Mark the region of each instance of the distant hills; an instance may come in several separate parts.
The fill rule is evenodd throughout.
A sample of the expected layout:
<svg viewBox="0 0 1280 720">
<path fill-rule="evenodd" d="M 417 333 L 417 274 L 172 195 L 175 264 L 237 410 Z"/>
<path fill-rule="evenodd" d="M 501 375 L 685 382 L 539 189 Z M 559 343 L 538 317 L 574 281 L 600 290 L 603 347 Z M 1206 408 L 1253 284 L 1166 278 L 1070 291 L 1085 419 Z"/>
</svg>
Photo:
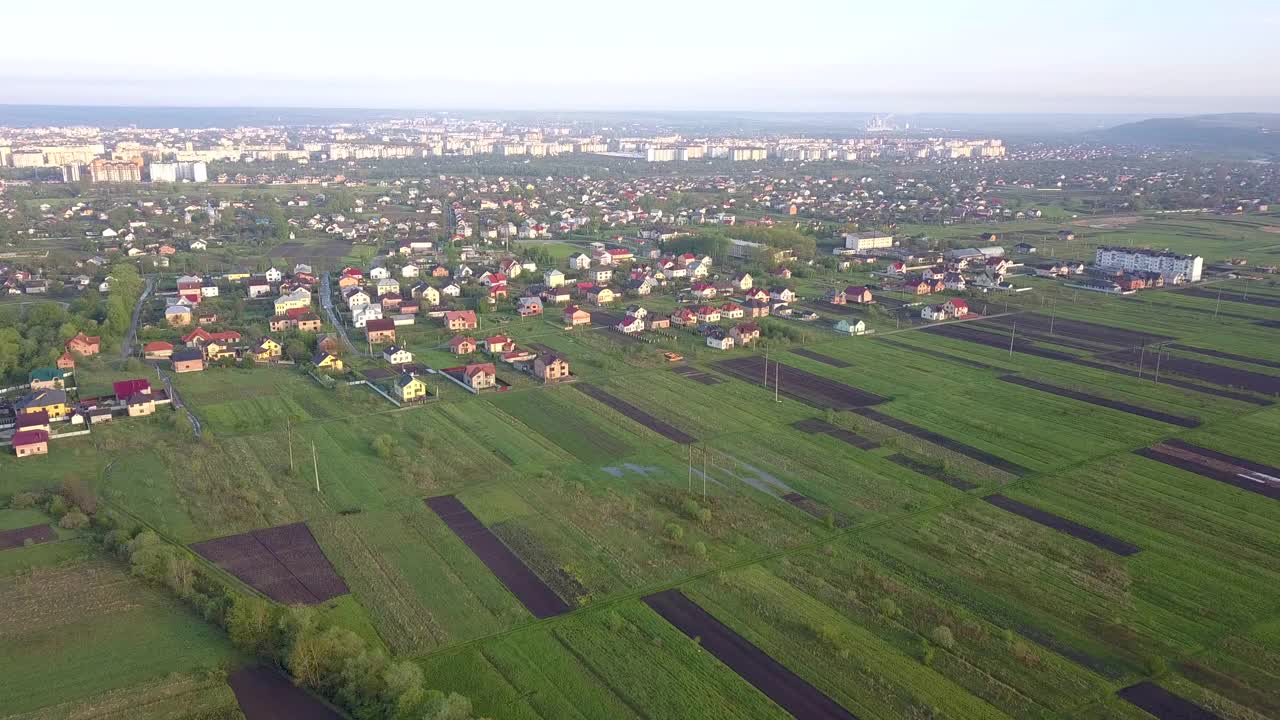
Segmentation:
<svg viewBox="0 0 1280 720">
<path fill-rule="evenodd" d="M 1104 141 L 1140 145 L 1163 146 L 1217 151 L 1271 154 L 1280 154 L 1280 114 L 1258 113 L 1233 113 L 1170 118 L 1155 118 L 1115 126 L 1092 134 Z"/>
</svg>

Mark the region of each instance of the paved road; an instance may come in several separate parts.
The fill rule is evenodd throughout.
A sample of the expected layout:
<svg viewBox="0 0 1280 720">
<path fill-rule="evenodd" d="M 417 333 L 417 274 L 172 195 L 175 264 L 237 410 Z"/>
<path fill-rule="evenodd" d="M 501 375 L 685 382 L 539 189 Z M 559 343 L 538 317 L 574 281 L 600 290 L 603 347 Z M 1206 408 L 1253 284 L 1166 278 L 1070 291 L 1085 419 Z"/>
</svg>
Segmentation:
<svg viewBox="0 0 1280 720">
<path fill-rule="evenodd" d="M 147 277 L 144 289 L 137 302 L 133 311 L 130 327 L 121 346 L 121 360 L 127 360 L 131 354 L 136 340 L 136 334 L 142 308 L 146 300 L 152 292 L 155 286 L 156 280 L 154 276 Z"/>
<path fill-rule="evenodd" d="M 345 327 L 340 323 L 333 306 L 330 278 L 329 273 L 322 273 L 320 280 L 320 300 L 321 306 L 329 321 L 334 327 L 344 345 L 352 354 L 356 354 L 356 350 L 347 335 Z"/>
</svg>

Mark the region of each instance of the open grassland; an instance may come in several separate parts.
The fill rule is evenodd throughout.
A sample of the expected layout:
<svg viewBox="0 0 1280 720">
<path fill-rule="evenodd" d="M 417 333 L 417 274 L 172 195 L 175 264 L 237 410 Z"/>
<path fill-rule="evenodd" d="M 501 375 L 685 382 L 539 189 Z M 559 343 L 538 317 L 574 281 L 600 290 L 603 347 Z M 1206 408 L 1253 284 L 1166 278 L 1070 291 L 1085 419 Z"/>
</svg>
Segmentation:
<svg viewBox="0 0 1280 720">
<path fill-rule="evenodd" d="M 170 673 L 214 668 L 234 657 L 229 644 L 219 632 L 173 604 L 158 591 L 140 584 L 111 561 L 87 561 L 38 570 L 0 582 L 0 605 L 6 609 L 0 618 L 0 643 L 7 649 L 0 656 L 0 706 L 10 713 L 22 713 L 63 702 L 83 700 L 105 692 L 158 678 Z"/>
<path fill-rule="evenodd" d="M 197 674 L 174 673 L 158 680 L 107 692 L 80 700 L 61 703 L 30 712 L 3 716 L 9 720 L 243 720 L 244 716 L 240 709 L 223 673 L 215 671 Z"/>
</svg>

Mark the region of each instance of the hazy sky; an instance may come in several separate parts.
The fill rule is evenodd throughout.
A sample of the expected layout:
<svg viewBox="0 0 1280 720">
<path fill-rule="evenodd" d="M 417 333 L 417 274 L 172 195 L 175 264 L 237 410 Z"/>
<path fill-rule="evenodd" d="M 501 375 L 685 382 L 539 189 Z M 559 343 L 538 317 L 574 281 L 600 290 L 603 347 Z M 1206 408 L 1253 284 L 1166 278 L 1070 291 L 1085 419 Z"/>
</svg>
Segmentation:
<svg viewBox="0 0 1280 720">
<path fill-rule="evenodd" d="M 292 2 L 229 0 L 200 4 L 152 0 L 64 0 L 53 4 L 16 0 L 5 3 L 4 38 L 0 45 L 0 103 L 440 108 L 961 112 L 1101 112 L 1176 113 L 1280 110 L 1280 2 L 1261 0 L 1229 0 L 1208 4 L 1179 0 L 986 0 L 866 1 L 856 0 L 643 0 L 618 4 L 609 0 L 489 1 Z"/>
</svg>

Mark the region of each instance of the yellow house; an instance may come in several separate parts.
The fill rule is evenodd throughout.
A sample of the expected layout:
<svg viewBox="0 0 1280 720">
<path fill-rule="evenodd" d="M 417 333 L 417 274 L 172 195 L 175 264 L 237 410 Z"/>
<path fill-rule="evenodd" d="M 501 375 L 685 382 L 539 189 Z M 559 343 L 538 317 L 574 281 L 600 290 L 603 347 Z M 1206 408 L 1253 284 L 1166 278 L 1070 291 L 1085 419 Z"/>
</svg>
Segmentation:
<svg viewBox="0 0 1280 720">
<path fill-rule="evenodd" d="M 204 352 L 206 360 L 211 362 L 227 358 L 234 358 L 236 354 L 235 348 L 228 343 L 224 343 L 219 341 L 210 341 L 204 347 Z"/>
<path fill-rule="evenodd" d="M 222 277 L 229 282 L 238 282 L 247 279 L 252 275 L 248 272 L 239 271 L 235 272 L 229 272 Z"/>
<path fill-rule="evenodd" d="M 394 391 L 396 396 L 403 402 L 407 402 L 425 398 L 427 394 L 427 388 L 426 384 L 416 377 L 409 375 L 403 375 L 398 379 L 394 385 Z"/>
<path fill-rule="evenodd" d="M 336 356 L 326 352 L 318 352 L 313 358 L 312 363 L 319 369 L 338 371 L 342 370 L 344 366 L 342 360 Z"/>
<path fill-rule="evenodd" d="M 47 411 L 49 419 L 54 420 L 66 417 L 72 414 L 72 408 L 68 405 L 66 391 L 59 389 L 45 389 L 30 393 L 21 399 L 18 406 L 23 413 L 33 413 L 41 411 Z"/>
<path fill-rule="evenodd" d="M 256 360 L 263 361 L 269 361 L 281 357 L 282 353 L 282 346 L 276 341 L 270 338 L 263 338 L 254 349 L 253 353 Z"/>
</svg>

